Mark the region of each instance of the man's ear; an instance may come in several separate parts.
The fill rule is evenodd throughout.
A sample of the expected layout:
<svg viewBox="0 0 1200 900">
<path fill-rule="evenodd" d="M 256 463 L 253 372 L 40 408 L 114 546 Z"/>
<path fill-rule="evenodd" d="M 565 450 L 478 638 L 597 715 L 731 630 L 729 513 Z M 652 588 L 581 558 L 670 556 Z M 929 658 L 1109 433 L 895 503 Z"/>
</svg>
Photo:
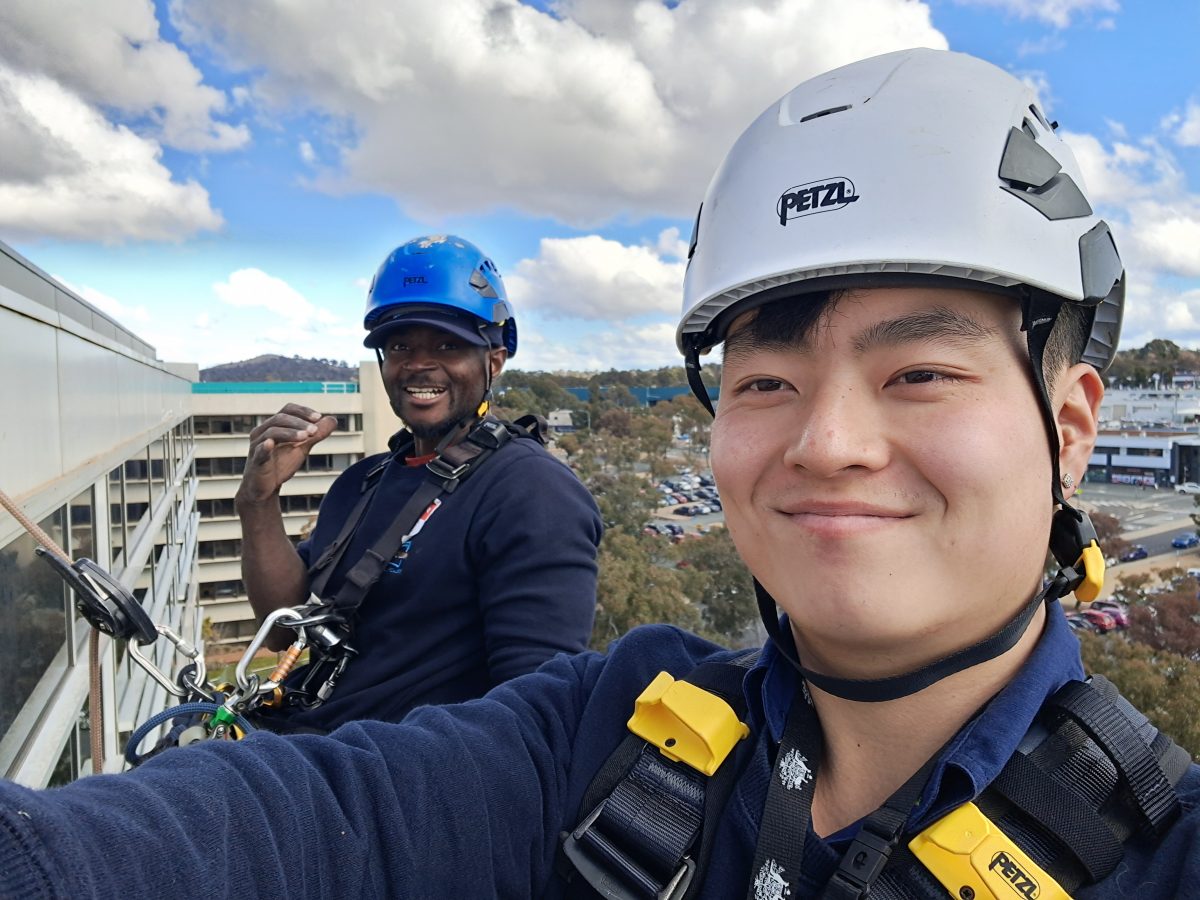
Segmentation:
<svg viewBox="0 0 1200 900">
<path fill-rule="evenodd" d="M 508 352 L 506 348 L 498 348 L 488 351 L 490 372 L 493 379 L 497 377 L 501 372 L 508 357 Z"/>
<path fill-rule="evenodd" d="M 1071 474 L 1077 483 L 1082 481 L 1097 438 L 1100 405 L 1104 392 L 1104 383 L 1094 367 L 1085 363 L 1078 363 L 1067 370 L 1057 379 L 1054 392 L 1057 424 L 1060 444 L 1059 467 L 1061 475 Z"/>
</svg>

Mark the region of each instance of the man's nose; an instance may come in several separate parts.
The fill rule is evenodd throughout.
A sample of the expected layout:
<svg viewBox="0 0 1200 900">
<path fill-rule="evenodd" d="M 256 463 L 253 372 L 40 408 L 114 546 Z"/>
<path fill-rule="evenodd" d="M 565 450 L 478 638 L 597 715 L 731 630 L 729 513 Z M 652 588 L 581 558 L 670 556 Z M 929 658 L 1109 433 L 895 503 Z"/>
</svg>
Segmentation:
<svg viewBox="0 0 1200 900">
<path fill-rule="evenodd" d="M 801 413 L 785 452 L 784 464 L 804 469 L 819 477 L 829 477 L 851 469 L 877 470 L 887 463 L 888 447 L 880 411 L 868 389 L 858 385 L 837 384 L 832 382 L 820 386 L 803 401 Z"/>
</svg>

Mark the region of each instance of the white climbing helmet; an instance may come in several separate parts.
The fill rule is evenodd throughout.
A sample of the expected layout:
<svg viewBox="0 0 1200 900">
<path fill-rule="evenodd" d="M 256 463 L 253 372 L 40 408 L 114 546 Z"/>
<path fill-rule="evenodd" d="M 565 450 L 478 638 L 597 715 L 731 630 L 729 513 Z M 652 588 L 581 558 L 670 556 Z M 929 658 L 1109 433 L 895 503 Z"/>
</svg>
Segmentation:
<svg viewBox="0 0 1200 900">
<path fill-rule="evenodd" d="M 693 231 L 677 342 L 685 354 L 703 352 L 721 341 L 733 312 L 782 296 L 841 287 L 907 284 L 922 277 L 930 283 L 1017 289 L 1021 286 L 1096 309 L 1091 334 L 1082 359 L 1103 370 L 1111 361 L 1119 337 L 1124 294 L 1124 270 L 1107 225 L 1092 211 L 1074 154 L 1054 131 L 1030 86 L 994 65 L 960 53 L 913 48 L 850 64 L 802 83 L 758 117 L 732 147 L 709 186 Z"/>
</svg>

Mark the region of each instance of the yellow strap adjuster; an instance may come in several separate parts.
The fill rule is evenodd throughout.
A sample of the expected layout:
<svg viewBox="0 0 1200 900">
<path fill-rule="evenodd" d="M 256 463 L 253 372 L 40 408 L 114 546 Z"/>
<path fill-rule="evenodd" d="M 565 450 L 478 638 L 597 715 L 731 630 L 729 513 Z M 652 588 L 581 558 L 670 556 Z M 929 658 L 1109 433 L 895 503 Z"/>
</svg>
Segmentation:
<svg viewBox="0 0 1200 900">
<path fill-rule="evenodd" d="M 1105 561 L 1103 553 L 1097 542 L 1093 539 L 1088 546 L 1084 548 L 1079 559 L 1076 564 L 1077 571 L 1081 571 L 1083 575 L 1083 581 L 1075 588 L 1074 593 L 1077 599 L 1083 603 L 1088 603 L 1098 598 L 1103 587 L 1105 571 Z"/>
<path fill-rule="evenodd" d="M 749 728 L 738 719 L 732 707 L 719 697 L 685 681 L 677 681 L 665 671 L 659 673 L 635 701 L 635 712 L 626 725 L 631 732 L 653 744 L 669 759 L 682 762 L 705 775 L 713 775 L 737 742 L 748 735 Z"/>
<path fill-rule="evenodd" d="M 971 802 L 957 808 L 913 838 L 908 847 L 932 875 L 955 897 L 973 896 L 977 900 L 1000 897 L 1004 900 L 1072 900 L 1059 884 L 1030 858 Z"/>
</svg>

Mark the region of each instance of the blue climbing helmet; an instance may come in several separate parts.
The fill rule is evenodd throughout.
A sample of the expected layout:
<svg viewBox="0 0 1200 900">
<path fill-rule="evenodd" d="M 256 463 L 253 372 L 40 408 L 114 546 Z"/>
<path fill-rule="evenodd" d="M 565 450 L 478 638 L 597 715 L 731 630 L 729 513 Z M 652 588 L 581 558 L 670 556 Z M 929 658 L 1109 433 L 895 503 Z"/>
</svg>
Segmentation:
<svg viewBox="0 0 1200 900">
<path fill-rule="evenodd" d="M 368 295 L 364 325 L 369 332 L 363 343 L 366 347 L 380 348 L 387 336 L 397 328 L 418 323 L 440 328 L 479 346 L 506 348 L 510 357 L 515 355 L 517 344 L 516 322 L 501 277 L 493 261 L 471 242 L 453 235 L 434 235 L 414 238 L 393 250 L 383 262 L 374 276 Z"/>
</svg>

